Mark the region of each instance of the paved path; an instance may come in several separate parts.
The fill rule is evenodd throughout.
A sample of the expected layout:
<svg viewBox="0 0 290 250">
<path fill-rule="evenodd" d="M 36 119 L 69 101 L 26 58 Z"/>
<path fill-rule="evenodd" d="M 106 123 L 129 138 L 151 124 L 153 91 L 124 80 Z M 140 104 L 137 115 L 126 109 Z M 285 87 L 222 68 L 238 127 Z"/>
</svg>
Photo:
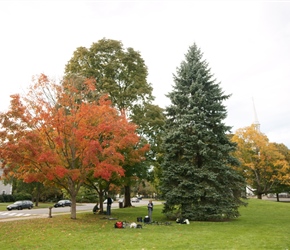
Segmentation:
<svg viewBox="0 0 290 250">
<path fill-rule="evenodd" d="M 11 217 L 15 217 L 13 216 L 20 217 L 24 216 L 24 217 L 28 216 L 37 215 L 37 214 L 24 213 L 8 212 L 0 212 L 0 216 Z"/>
<path fill-rule="evenodd" d="M 20 220 L 28 219 L 43 218 L 48 218 L 48 215 L 40 214 L 21 214 L 17 215 L 14 216 L 12 214 L 11 217 L 3 218 L 0 219 L 0 223 L 3 222 L 13 221 Z"/>
</svg>

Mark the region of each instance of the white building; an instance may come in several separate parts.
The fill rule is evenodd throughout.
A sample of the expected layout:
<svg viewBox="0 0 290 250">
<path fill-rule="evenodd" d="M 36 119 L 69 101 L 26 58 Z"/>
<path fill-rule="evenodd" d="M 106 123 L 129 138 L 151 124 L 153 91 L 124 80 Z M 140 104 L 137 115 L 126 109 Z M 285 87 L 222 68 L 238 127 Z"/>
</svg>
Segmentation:
<svg viewBox="0 0 290 250">
<path fill-rule="evenodd" d="M 8 184 L 6 186 L 0 178 L 0 195 L 4 194 L 11 195 L 12 193 L 12 185 Z M 0 168 L 0 175 L 1 177 L 3 173 L 3 169 Z"/>
</svg>

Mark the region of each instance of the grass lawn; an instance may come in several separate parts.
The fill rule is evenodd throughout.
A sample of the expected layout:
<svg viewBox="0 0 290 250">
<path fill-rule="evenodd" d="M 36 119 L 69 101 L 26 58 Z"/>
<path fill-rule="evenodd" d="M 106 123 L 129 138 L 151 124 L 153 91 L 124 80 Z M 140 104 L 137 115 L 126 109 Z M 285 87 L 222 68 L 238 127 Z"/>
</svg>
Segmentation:
<svg viewBox="0 0 290 250">
<path fill-rule="evenodd" d="M 115 220 L 104 219 L 104 215 L 95 215 L 91 212 L 79 213 L 76 220 L 71 220 L 69 215 L 59 215 L 52 218 L 34 219 L 30 219 L 6 222 L 0 222 L 0 249 L 86 249 L 138 249 L 142 250 L 153 249 L 178 249 L 182 250 L 191 249 L 252 249 L 256 250 L 265 249 L 290 249 L 290 203 L 277 202 L 253 199 L 249 199 L 249 203 L 247 207 L 240 207 L 241 218 L 228 222 L 192 222 L 188 225 L 178 224 L 174 222 L 170 225 L 143 225 L 143 229 L 133 229 L 129 228 L 121 229 L 114 229 Z M 132 207 L 134 208 L 116 209 L 112 211 L 112 216 L 119 220 L 131 222 L 136 222 L 137 217 L 144 217 L 147 213 L 146 207 Z M 155 205 L 153 213 L 153 220 L 160 222 L 167 221 L 161 212 L 162 206 Z"/>
</svg>

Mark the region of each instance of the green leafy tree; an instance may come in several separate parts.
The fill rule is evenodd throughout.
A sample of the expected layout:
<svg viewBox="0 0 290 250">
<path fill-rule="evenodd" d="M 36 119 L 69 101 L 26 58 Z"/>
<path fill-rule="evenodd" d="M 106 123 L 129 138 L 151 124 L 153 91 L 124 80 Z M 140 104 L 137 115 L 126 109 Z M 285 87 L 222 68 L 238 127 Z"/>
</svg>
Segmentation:
<svg viewBox="0 0 290 250">
<path fill-rule="evenodd" d="M 139 178 L 139 182 L 148 184 L 148 180 L 158 191 L 160 184 L 161 168 L 161 164 L 163 155 L 162 146 L 161 148 L 164 129 L 165 117 L 163 113 L 163 109 L 156 105 L 146 104 L 135 108 L 133 113 L 131 116 L 132 120 L 138 122 L 138 127 L 137 132 L 141 137 L 145 139 L 144 142 L 148 142 L 150 146 L 150 149 L 146 155 L 146 162 L 142 163 L 150 166 L 150 170 L 148 173 L 148 167 L 142 167 L 143 171 L 139 172 L 138 176 Z"/>
<path fill-rule="evenodd" d="M 102 94 L 107 93 L 114 106 L 131 121 L 138 125 L 137 133 L 142 137 L 142 141 L 136 147 L 141 147 L 149 142 L 151 150 L 146 156 L 147 162 L 133 164 L 129 157 L 123 165 L 125 172 L 122 182 L 124 187 L 125 195 L 125 206 L 131 206 L 130 195 L 131 191 L 130 187 L 139 179 L 146 178 L 150 166 L 157 164 L 156 150 L 159 148 L 160 142 L 158 134 L 164 123 L 164 119 L 161 108 L 151 102 L 155 99 L 152 95 L 152 86 L 147 81 L 148 72 L 145 63 L 140 54 L 132 48 L 125 49 L 120 41 L 113 40 L 104 38 L 92 44 L 90 48 L 81 47 L 77 48 L 65 68 L 65 72 L 68 77 L 72 77 L 72 74 L 95 79 L 96 89 Z M 88 95 L 86 99 L 92 99 L 97 97 Z"/>
<path fill-rule="evenodd" d="M 131 48 L 124 49 L 123 44 L 119 41 L 104 38 L 95 43 L 92 44 L 90 48 L 81 47 L 77 48 L 72 57 L 69 61 L 65 68 L 65 73 L 69 76 L 78 74 L 87 78 L 94 78 L 96 83 L 96 89 L 104 94 L 109 94 L 111 100 L 116 107 L 122 112 L 133 110 L 140 102 L 143 103 L 149 102 L 153 100 L 152 91 L 152 86 L 147 81 L 147 76 L 148 74 L 146 65 L 139 52 L 136 51 Z"/>
<path fill-rule="evenodd" d="M 202 59 L 202 54 L 199 48 L 194 44 L 189 49 L 174 78 L 175 84 L 172 91 L 168 95 L 172 103 L 166 109 L 166 118 L 164 146 L 165 153 L 163 165 L 162 189 L 166 202 L 164 211 L 167 215 L 180 216 L 193 220 L 221 220 L 239 217 L 238 207 L 244 203 L 240 199 L 242 190 L 246 187 L 243 178 L 231 167 L 238 164 L 238 160 L 230 155 L 235 150 L 235 146 L 229 139 L 227 134 L 231 129 L 222 122 L 227 116 L 226 107 L 221 103 L 230 97 L 225 95 L 218 84 L 212 77 L 206 61 Z"/>
</svg>

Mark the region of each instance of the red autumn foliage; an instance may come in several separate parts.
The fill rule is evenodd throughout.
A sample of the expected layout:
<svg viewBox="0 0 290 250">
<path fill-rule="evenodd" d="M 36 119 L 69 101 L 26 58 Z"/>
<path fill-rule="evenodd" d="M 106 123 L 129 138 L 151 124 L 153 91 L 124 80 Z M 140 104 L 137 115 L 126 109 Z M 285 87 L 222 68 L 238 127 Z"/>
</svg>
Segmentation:
<svg viewBox="0 0 290 250">
<path fill-rule="evenodd" d="M 122 166 L 125 159 L 123 153 L 127 153 L 126 159 L 133 163 L 142 161 L 145 153 L 148 149 L 148 145 L 138 150 L 133 150 L 139 142 L 139 138 L 135 132 L 136 126 L 129 122 L 114 109 L 106 96 L 99 97 L 98 101 L 90 102 L 85 101 L 85 95 L 97 92 L 92 81 L 88 79 L 83 82 L 82 88 L 78 88 L 73 81 L 68 80 L 62 85 L 55 84 L 44 75 L 40 75 L 34 82 L 26 96 L 15 95 L 11 96 L 11 104 L 8 112 L 0 114 L 0 122 L 1 126 L 0 135 L 0 156 L 6 169 L 6 173 L 28 182 L 38 181 L 43 182 L 51 181 L 60 185 L 68 190 L 71 195 L 76 195 L 79 188 L 92 173 L 96 177 L 108 180 L 116 173 L 120 176 L 125 175 Z"/>
</svg>

